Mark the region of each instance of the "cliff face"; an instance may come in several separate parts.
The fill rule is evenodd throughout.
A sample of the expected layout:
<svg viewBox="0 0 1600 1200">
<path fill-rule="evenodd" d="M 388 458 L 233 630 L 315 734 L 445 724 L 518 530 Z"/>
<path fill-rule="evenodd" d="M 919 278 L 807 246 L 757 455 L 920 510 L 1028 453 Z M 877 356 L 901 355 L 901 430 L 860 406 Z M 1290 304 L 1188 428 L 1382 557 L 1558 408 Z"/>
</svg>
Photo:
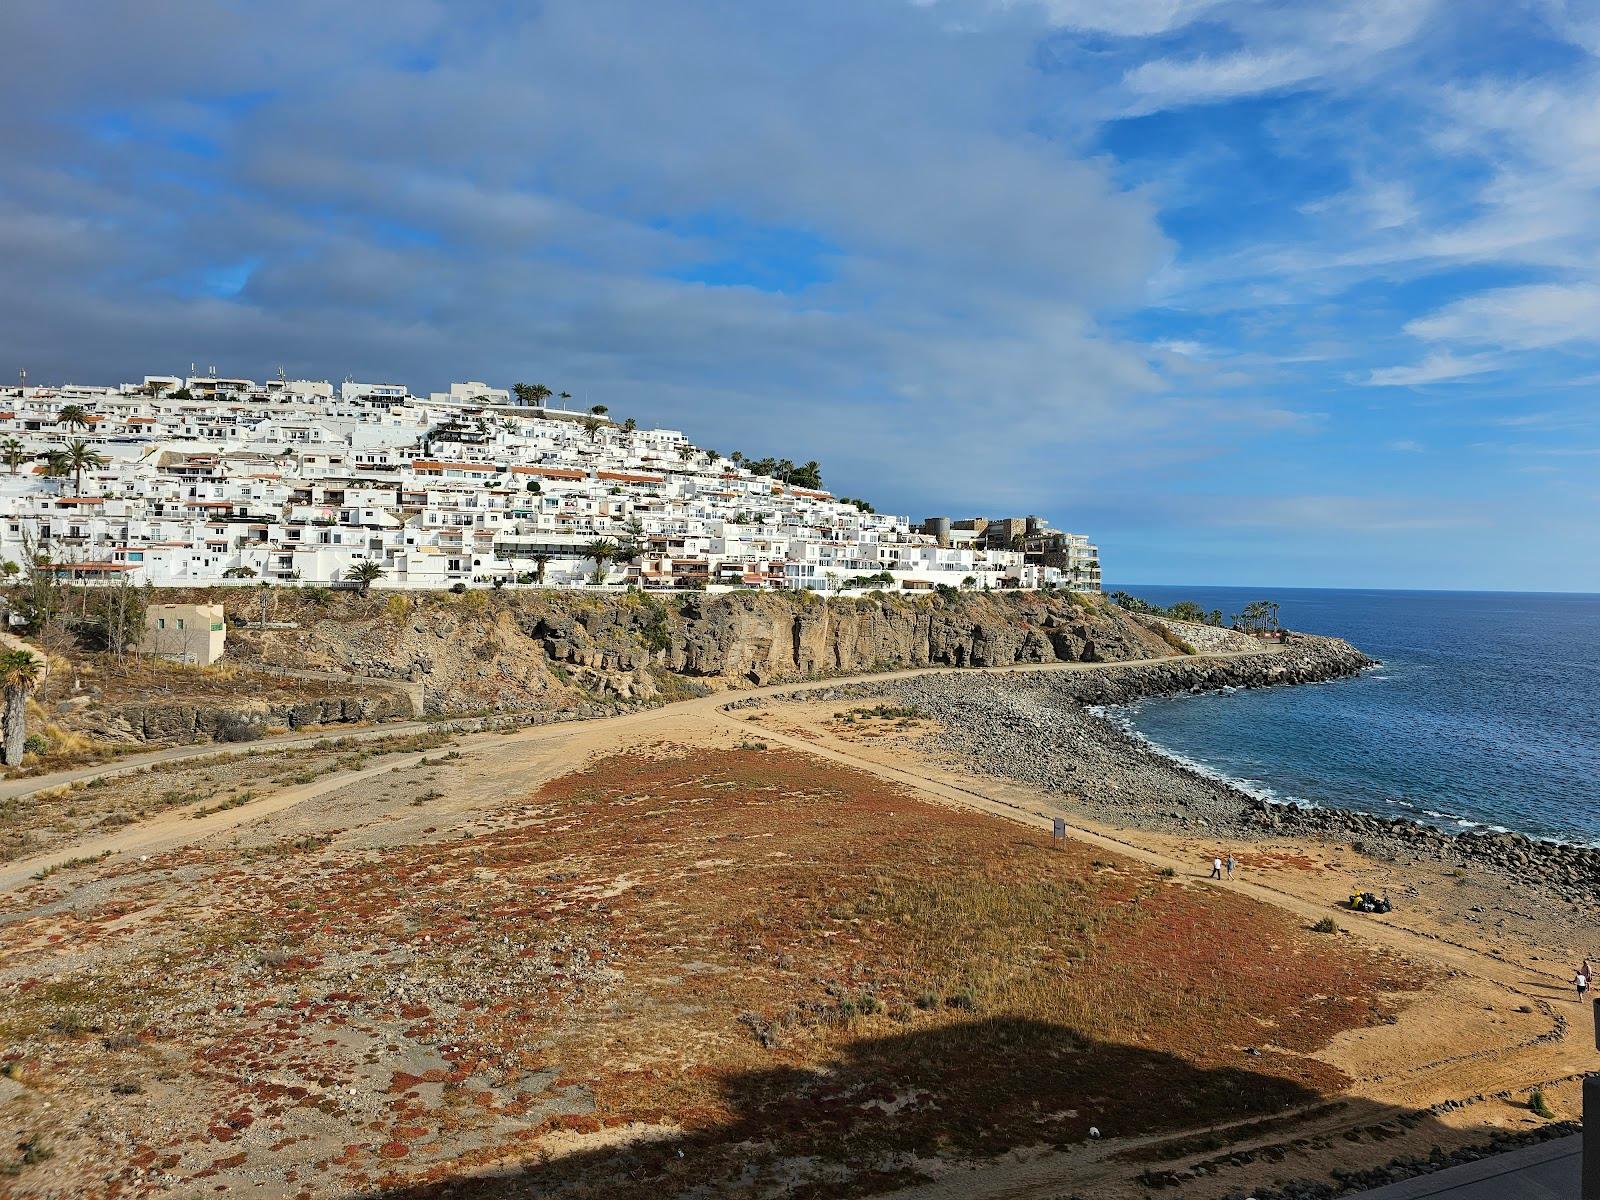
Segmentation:
<svg viewBox="0 0 1600 1200">
<path fill-rule="evenodd" d="M 801 594 L 741 592 L 714 596 L 593 595 L 528 591 L 455 595 L 336 596 L 321 606 L 286 595 L 274 619 L 291 617 L 297 628 L 231 631 L 229 656 L 278 666 L 422 683 L 428 712 L 553 709 L 593 700 L 652 700 L 714 689 L 925 665 L 992 666 L 1059 661 L 1125 661 L 1173 654 L 1161 635 L 1097 600 L 1026 592 L 827 600 Z"/>
</svg>

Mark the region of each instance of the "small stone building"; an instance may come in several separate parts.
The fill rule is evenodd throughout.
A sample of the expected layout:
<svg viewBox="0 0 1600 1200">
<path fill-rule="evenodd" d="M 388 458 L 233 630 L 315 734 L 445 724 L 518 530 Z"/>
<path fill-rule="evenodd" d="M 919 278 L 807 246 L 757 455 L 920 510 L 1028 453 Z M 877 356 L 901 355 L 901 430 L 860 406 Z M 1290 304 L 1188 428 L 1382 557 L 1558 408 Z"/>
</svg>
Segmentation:
<svg viewBox="0 0 1600 1200">
<path fill-rule="evenodd" d="M 225 650 L 226 629 L 223 604 L 181 604 L 164 603 L 149 605 L 146 612 L 144 633 L 139 646 L 142 652 L 188 664 L 206 666 L 221 659 Z"/>
</svg>

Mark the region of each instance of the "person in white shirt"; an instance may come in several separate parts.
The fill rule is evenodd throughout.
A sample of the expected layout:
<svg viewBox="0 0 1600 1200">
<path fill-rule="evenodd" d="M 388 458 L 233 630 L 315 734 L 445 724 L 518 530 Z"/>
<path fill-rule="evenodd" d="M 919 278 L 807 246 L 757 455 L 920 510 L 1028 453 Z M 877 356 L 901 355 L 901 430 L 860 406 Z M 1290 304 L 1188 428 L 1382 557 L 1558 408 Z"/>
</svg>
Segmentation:
<svg viewBox="0 0 1600 1200">
<path fill-rule="evenodd" d="M 1223 877 L 1223 864 L 1221 858 L 1219 857 L 1213 859 L 1213 866 L 1209 878 L 1221 880 Z"/>
</svg>

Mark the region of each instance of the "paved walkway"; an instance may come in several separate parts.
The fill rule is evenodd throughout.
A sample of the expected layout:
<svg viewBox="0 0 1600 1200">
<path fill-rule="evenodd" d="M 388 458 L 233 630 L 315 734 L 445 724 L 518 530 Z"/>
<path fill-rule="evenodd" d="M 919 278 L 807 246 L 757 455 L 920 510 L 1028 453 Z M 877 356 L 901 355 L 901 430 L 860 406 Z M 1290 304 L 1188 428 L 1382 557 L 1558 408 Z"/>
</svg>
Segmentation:
<svg viewBox="0 0 1600 1200">
<path fill-rule="evenodd" d="M 1360 1193 L 1346 1200 L 1579 1200 L 1582 1157 L 1582 1134 L 1576 1134 Z"/>
</svg>

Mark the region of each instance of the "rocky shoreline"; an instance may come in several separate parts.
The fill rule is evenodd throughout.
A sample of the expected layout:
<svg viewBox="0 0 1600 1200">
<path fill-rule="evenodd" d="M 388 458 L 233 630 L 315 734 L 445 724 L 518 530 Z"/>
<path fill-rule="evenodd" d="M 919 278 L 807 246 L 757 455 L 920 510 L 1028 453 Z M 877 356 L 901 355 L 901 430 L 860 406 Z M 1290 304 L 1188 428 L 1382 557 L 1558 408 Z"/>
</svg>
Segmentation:
<svg viewBox="0 0 1600 1200">
<path fill-rule="evenodd" d="M 1297 634 L 1281 649 L 1230 658 L 1168 658 L 1090 672 L 943 673 L 795 693 L 794 699 L 825 700 L 885 697 L 927 713 L 941 724 L 923 747 L 946 764 L 1011 779 L 1050 792 L 1067 794 L 1089 815 L 1108 823 L 1163 832 L 1199 831 L 1243 839 L 1303 836 L 1348 843 L 1368 856 L 1395 861 L 1428 861 L 1482 869 L 1520 882 L 1540 884 L 1568 903 L 1592 903 L 1600 890 L 1600 849 L 1547 842 L 1512 833 L 1469 831 L 1455 833 L 1399 817 L 1382 817 L 1331 807 L 1310 808 L 1271 802 L 1164 754 L 1096 709 L 1156 696 L 1329 681 L 1352 677 L 1377 664 L 1349 643 L 1333 638 Z"/>
</svg>

